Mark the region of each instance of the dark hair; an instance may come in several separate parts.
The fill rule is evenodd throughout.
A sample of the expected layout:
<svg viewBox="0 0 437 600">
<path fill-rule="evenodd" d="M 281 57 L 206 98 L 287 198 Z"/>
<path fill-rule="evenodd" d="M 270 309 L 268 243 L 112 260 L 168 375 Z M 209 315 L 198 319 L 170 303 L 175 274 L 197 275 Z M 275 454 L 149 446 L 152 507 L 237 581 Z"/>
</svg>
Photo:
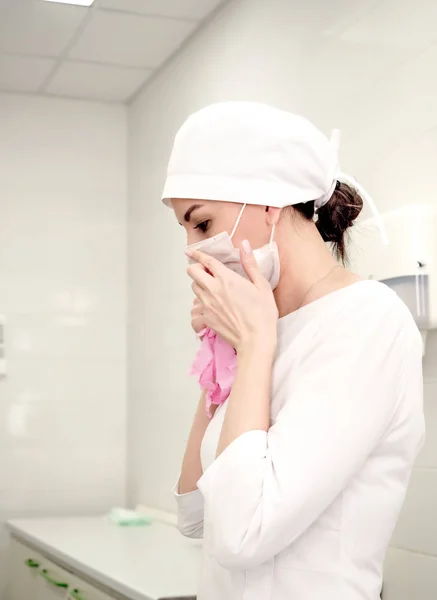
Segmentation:
<svg viewBox="0 0 437 600">
<path fill-rule="evenodd" d="M 363 200 L 357 191 L 344 182 L 337 182 L 336 187 L 332 196 L 328 202 L 317 210 L 317 215 L 316 226 L 323 240 L 332 244 L 336 257 L 344 263 L 347 263 L 346 240 L 346 233 L 348 229 L 352 227 L 354 222 L 359 215 L 363 207 Z M 315 214 L 315 207 L 314 202 L 307 202 L 294 205 L 292 207 L 307 219 L 312 220 Z"/>
</svg>

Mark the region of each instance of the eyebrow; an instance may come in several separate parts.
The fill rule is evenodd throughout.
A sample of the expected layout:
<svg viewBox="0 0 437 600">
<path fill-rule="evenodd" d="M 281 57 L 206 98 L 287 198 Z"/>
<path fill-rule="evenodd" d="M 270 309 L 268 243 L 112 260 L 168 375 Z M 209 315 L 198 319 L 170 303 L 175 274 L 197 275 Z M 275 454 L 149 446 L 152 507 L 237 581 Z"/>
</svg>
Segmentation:
<svg viewBox="0 0 437 600">
<path fill-rule="evenodd" d="M 194 204 L 187 210 L 184 216 L 184 218 L 185 222 L 189 223 L 191 218 L 192 213 L 200 208 L 204 207 L 203 206 L 202 204 Z"/>
</svg>

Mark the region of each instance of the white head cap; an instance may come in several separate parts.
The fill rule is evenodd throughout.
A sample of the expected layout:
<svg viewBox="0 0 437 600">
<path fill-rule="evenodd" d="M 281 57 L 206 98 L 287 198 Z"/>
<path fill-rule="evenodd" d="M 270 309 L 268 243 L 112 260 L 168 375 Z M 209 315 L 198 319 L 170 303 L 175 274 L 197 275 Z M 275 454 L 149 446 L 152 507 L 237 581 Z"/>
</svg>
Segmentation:
<svg viewBox="0 0 437 600">
<path fill-rule="evenodd" d="M 372 199 L 353 177 L 339 172 L 338 152 L 341 132 L 333 130 L 330 141 L 305 118 L 263 104 L 252 102 L 223 102 L 206 107 L 191 115 L 177 133 L 169 163 L 165 185 L 162 195 L 163 202 L 169 207 L 172 198 L 183 198 L 224 201 L 281 208 L 314 200 L 316 211 L 328 202 L 334 192 L 338 180 L 343 181 L 355 188 L 368 203 L 378 222 L 383 242 L 388 243 L 381 218 Z"/>
<path fill-rule="evenodd" d="M 163 200 L 168 206 L 171 198 L 183 198 L 226 201 L 259 205 L 267 205 L 280 208 L 307 201 L 316 201 L 319 206 L 333 194 L 338 168 L 337 151 L 327 138 L 305 118 L 262 104 L 250 102 L 225 102 L 209 106 L 195 113 L 188 118 L 177 133 L 168 167 L 167 178 L 162 196 Z"/>
</svg>

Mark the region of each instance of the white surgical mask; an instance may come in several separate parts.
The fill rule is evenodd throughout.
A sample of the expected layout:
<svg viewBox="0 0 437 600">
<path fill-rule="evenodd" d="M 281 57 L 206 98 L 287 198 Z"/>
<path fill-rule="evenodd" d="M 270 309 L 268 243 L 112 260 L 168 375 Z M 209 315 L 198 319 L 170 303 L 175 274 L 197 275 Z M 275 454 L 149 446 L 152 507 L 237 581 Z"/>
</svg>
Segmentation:
<svg viewBox="0 0 437 600">
<path fill-rule="evenodd" d="M 230 236 L 227 232 L 223 232 L 215 236 L 187 246 L 187 251 L 199 250 L 219 261 L 233 271 L 247 278 L 245 271 L 241 263 L 240 256 L 240 250 L 233 245 L 232 238 L 237 228 L 246 205 L 244 203 Z M 255 259 L 262 274 L 267 280 L 273 290 L 277 287 L 280 275 L 280 263 L 277 245 L 274 239 L 275 226 L 273 225 L 269 243 L 253 251 Z M 190 263 L 196 262 L 189 258 Z"/>
</svg>

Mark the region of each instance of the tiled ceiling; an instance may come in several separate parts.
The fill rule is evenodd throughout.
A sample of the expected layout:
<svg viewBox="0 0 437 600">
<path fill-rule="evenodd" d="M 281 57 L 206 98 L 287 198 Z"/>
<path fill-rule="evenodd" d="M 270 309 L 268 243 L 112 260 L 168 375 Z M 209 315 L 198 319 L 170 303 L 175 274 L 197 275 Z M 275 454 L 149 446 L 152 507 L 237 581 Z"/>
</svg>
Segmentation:
<svg viewBox="0 0 437 600">
<path fill-rule="evenodd" d="M 0 91 L 24 92 L 75 98 L 83 98 L 111 102 L 128 102 L 147 81 L 153 72 L 159 68 L 224 0 L 96 0 L 91 8 L 34 0 L 0 0 Z"/>
</svg>

